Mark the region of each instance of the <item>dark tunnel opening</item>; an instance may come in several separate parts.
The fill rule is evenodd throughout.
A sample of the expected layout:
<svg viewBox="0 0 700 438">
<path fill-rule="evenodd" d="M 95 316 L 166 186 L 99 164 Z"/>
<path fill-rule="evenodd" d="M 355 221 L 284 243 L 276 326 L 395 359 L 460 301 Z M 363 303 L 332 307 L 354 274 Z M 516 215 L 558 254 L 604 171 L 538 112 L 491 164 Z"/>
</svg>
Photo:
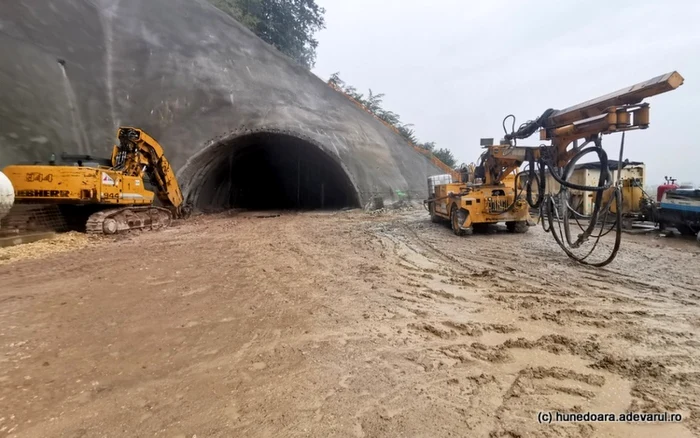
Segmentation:
<svg viewBox="0 0 700 438">
<path fill-rule="evenodd" d="M 204 212 L 213 212 L 236 208 L 254 210 L 333 210 L 359 206 L 357 193 L 344 169 L 318 146 L 309 141 L 291 135 L 265 132 L 249 134 L 233 138 L 220 146 L 212 149 L 205 160 L 209 162 L 201 175 L 193 202 L 195 208 Z"/>
</svg>

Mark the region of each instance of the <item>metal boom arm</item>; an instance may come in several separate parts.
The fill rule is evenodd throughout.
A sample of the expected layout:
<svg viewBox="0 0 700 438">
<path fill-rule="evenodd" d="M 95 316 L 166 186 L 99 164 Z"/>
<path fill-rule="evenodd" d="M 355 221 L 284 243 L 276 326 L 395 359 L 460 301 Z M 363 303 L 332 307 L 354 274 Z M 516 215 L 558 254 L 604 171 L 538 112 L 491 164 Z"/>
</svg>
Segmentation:
<svg viewBox="0 0 700 438">
<path fill-rule="evenodd" d="M 682 85 L 684 80 L 678 72 L 674 71 L 562 110 L 547 109 L 538 119 L 526 123 L 516 131 L 506 134 L 500 145 L 490 146 L 483 157 L 485 184 L 496 184 L 527 161 L 545 158 L 557 167 L 564 167 L 581 149 L 575 142 L 583 138 L 587 143 L 593 141 L 602 135 L 639 129 L 646 129 L 649 125 L 649 104 L 642 102 L 645 98 L 671 91 Z M 540 140 L 551 140 L 551 146 L 531 147 L 516 146 L 517 139 L 526 139 L 538 129 L 540 130 Z M 573 147 L 568 149 L 573 142 Z"/>
<path fill-rule="evenodd" d="M 118 133 L 119 145 L 114 146 L 112 161 L 114 167 L 124 171 L 127 175 L 143 177 L 144 169 L 157 190 L 157 196 L 164 205 L 172 207 L 176 216 L 181 216 L 186 213 L 183 210 L 183 196 L 173 170 L 165 156 L 163 149 L 157 141 L 140 129 L 129 127 L 120 127 Z"/>
</svg>

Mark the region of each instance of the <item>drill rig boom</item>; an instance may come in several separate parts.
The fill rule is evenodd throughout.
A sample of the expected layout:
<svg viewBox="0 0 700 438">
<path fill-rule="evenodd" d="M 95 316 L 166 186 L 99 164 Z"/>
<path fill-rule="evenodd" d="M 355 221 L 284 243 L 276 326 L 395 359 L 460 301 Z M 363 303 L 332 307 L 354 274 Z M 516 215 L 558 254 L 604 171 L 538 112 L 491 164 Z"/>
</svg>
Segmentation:
<svg viewBox="0 0 700 438">
<path fill-rule="evenodd" d="M 664 93 L 678 88 L 683 82 L 683 77 L 674 71 L 577 105 L 561 110 L 548 109 L 538 119 L 526 123 L 518 130 L 505 135 L 501 145 L 488 146 L 488 150 L 483 156 L 486 184 L 493 184 L 520 167 L 524 162 L 544 158 L 551 161 L 552 166 L 563 167 L 582 149 L 576 145 L 569 149 L 572 143 L 583 138 L 588 144 L 599 136 L 614 133 L 649 128 L 649 104 L 642 102 L 645 98 Z M 539 128 L 541 141 L 550 140 L 552 146 L 536 147 L 517 147 L 517 140 L 530 137 Z"/>
</svg>

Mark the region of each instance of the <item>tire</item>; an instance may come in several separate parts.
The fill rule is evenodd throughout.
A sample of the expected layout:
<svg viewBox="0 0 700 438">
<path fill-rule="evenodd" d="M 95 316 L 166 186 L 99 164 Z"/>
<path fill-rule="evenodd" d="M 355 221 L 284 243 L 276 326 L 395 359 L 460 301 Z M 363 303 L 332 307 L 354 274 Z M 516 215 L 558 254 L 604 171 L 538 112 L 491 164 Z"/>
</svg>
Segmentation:
<svg viewBox="0 0 700 438">
<path fill-rule="evenodd" d="M 696 234 L 689 225 L 681 224 L 676 226 L 676 228 L 681 235 L 688 236 L 692 236 Z"/>
<path fill-rule="evenodd" d="M 626 218 L 622 220 L 622 224 L 621 224 L 623 229 L 627 229 L 628 230 L 633 228 L 633 220 L 631 219 Z"/>
<path fill-rule="evenodd" d="M 459 210 L 456 205 L 453 204 L 450 211 L 450 219 L 451 227 L 455 235 L 462 236 L 466 234 L 466 232 L 460 228 L 459 220 L 458 215 Z"/>
<path fill-rule="evenodd" d="M 429 211 L 432 223 L 439 223 L 442 219 L 436 215 L 435 212 L 435 203 L 433 202 L 429 202 Z"/>
<path fill-rule="evenodd" d="M 514 233 L 526 233 L 530 227 L 527 225 L 527 221 L 513 221 L 511 222 L 507 222 L 506 225 L 508 231 Z"/>
</svg>

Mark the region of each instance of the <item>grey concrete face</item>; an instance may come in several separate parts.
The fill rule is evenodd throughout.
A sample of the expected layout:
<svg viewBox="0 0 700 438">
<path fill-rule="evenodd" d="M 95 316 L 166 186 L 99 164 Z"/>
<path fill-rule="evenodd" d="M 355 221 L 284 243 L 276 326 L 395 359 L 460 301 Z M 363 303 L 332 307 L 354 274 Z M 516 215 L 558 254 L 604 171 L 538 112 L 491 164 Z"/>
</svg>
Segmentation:
<svg viewBox="0 0 700 438">
<path fill-rule="evenodd" d="M 232 163 L 257 146 L 280 158 L 277 168 L 264 167 L 259 161 L 266 155 L 246 155 L 262 180 L 270 173 L 287 174 L 304 157 L 320 176 L 310 179 L 305 190 L 325 178 L 332 187 L 355 192 L 346 195 L 349 203 L 367 206 L 376 195 L 388 202 L 398 199 L 396 192 L 400 190 L 416 201 L 427 196 L 426 177 L 441 172 L 396 134 L 312 74 L 272 48 L 234 20 L 202 0 L 27 0 L 0 2 L 0 168 L 16 162 L 46 160 L 51 153 L 69 152 L 109 156 L 118 126 L 139 126 L 161 142 L 187 196 L 194 202 L 202 195 L 212 203 L 226 204 L 233 182 L 225 177 L 232 171 Z M 291 143 L 299 145 L 295 156 L 275 152 Z M 322 194 L 310 192 L 314 199 Z"/>
</svg>

